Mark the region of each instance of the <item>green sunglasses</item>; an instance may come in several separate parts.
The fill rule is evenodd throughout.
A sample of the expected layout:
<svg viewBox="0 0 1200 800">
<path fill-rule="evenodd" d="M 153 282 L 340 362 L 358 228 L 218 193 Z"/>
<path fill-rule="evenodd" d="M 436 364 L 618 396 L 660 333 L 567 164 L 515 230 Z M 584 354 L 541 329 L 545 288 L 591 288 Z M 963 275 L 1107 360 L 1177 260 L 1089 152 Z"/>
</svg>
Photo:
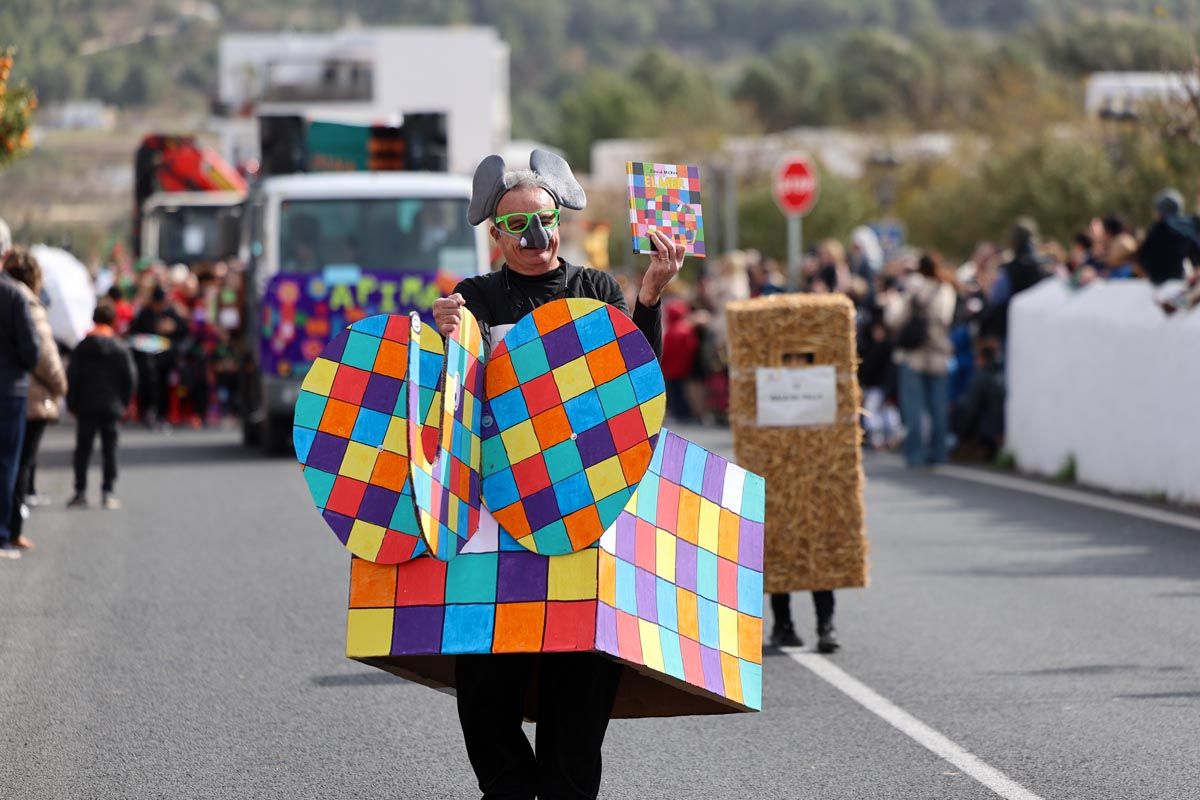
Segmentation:
<svg viewBox="0 0 1200 800">
<path fill-rule="evenodd" d="M 560 218 L 560 209 L 543 209 L 532 212 L 516 212 L 495 217 L 493 222 L 505 232 L 512 234 L 519 234 L 526 231 L 536 215 L 539 219 L 543 228 L 547 230 L 552 230 L 558 226 Z"/>
</svg>

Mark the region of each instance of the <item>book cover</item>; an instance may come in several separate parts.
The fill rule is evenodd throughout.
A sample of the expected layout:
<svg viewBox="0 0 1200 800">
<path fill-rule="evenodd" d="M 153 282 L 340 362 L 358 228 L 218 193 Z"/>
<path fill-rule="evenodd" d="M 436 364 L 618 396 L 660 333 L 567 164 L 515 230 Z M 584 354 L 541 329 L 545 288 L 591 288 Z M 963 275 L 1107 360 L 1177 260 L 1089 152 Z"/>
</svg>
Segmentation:
<svg viewBox="0 0 1200 800">
<path fill-rule="evenodd" d="M 649 254 L 655 252 L 649 237 L 650 231 L 657 229 L 667 233 L 674 241 L 684 244 L 688 255 L 706 257 L 699 168 L 695 165 L 682 165 L 640 162 L 626 162 L 630 223 L 634 254 Z"/>
</svg>

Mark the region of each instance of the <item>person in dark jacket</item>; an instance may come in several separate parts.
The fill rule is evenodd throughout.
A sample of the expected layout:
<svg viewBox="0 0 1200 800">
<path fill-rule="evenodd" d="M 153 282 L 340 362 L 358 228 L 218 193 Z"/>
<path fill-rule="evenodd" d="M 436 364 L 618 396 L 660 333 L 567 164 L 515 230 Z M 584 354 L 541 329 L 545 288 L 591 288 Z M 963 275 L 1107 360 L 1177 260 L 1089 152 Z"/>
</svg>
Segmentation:
<svg viewBox="0 0 1200 800">
<path fill-rule="evenodd" d="M 979 335 L 994 338 L 1002 341 L 1007 339 L 1007 319 L 1009 305 L 1013 297 L 1037 284 L 1049 274 L 1037 256 L 1037 226 L 1031 219 L 1023 218 L 1015 223 L 1011 233 L 1012 259 L 1001 266 L 999 279 L 993 289 L 988 306 L 981 315 Z"/>
<path fill-rule="evenodd" d="M 26 423 L 26 409 L 29 386 L 29 374 L 37 365 L 40 353 L 39 337 L 26 298 L 11 276 L 0 272 L 0 557 L 12 559 L 20 558 L 21 551 L 12 541 L 8 521 L 10 517 Z"/>
<path fill-rule="evenodd" d="M 1183 280 L 1185 276 L 1184 261 L 1188 260 L 1194 265 L 1200 265 L 1200 237 L 1193 219 L 1183 215 L 1183 196 L 1175 189 L 1165 189 L 1157 194 L 1154 199 L 1155 222 L 1148 232 L 1137 253 L 1137 261 L 1146 277 L 1156 286 L 1171 280 Z"/>
<path fill-rule="evenodd" d="M 74 456 L 75 494 L 68 504 L 72 507 L 87 507 L 86 492 L 87 474 L 96 433 L 100 434 L 103 460 L 102 507 L 113 511 L 121 506 L 114 493 L 117 472 L 117 426 L 133 396 L 136 385 L 137 374 L 132 355 L 127 345 L 115 336 L 112 326 L 116 319 L 116 311 L 110 303 L 104 302 L 97 306 L 94 315 L 95 327 L 73 352 L 68 369 L 67 408 L 77 417 L 77 432 Z"/>
<path fill-rule="evenodd" d="M 551 654 L 459 655 L 454 663 L 458 710 L 467 754 L 485 799 L 597 798 L 601 783 L 601 749 L 620 683 L 622 666 L 595 653 L 555 653 Z M 490 234 L 506 260 L 501 270 L 462 281 L 451 295 L 433 302 L 433 317 L 440 332 L 447 336 L 458 328 L 464 305 L 477 319 L 489 345 L 494 346 L 515 322 L 541 305 L 560 298 L 580 297 L 601 300 L 629 313 L 622 289 L 609 273 L 569 264 L 558 256 L 560 208 L 582 209 L 587 200 L 563 160 L 535 149 L 529 171 L 509 172 L 500 156 L 489 156 L 477 167 L 468 221 L 475 225 L 491 220 Z M 663 335 L 661 294 L 682 266 L 685 248 L 658 231 L 650 232 L 656 249 L 640 287 L 631 317 L 661 360 Z M 521 726 L 534 672 L 538 673 L 536 749 L 532 748 Z"/>
<path fill-rule="evenodd" d="M 187 333 L 187 323 L 170 302 L 164 289 L 157 285 L 153 290 L 150 301 L 136 316 L 130 326 L 130 333 L 160 336 L 168 340 L 169 346 L 161 352 L 137 354 L 139 390 L 138 395 L 140 420 L 147 425 L 163 425 L 168 414 L 170 395 L 170 375 L 177 365 L 179 350 Z"/>
</svg>

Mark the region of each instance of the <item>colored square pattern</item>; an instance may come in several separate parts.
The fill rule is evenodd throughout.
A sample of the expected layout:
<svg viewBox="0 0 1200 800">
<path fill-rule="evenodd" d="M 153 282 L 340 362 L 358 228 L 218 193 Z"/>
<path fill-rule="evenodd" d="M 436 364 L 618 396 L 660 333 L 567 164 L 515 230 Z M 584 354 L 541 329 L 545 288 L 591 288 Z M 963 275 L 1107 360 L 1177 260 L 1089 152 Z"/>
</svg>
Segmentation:
<svg viewBox="0 0 1200 800">
<path fill-rule="evenodd" d="M 663 232 L 675 242 L 685 246 L 687 254 L 702 258 L 706 256 L 700 186 L 699 167 L 692 165 L 678 165 L 643 162 L 626 162 L 630 230 L 634 253 L 647 254 L 656 252 L 648 234 L 655 230 Z"/>
<path fill-rule="evenodd" d="M 406 367 L 409 336 L 407 329 L 379 324 L 383 317 L 372 317 L 356 322 L 340 332 L 314 362 L 303 381 L 294 412 L 293 442 L 315 505 L 340 541 L 357 557 L 391 565 L 417 557 L 427 550 L 413 509 L 412 492 L 407 480 L 409 469 L 406 444 L 398 444 L 392 430 L 406 430 L 406 409 L 398 400 Z M 382 636 L 382 627 L 376 627 L 376 634 Z"/>
<path fill-rule="evenodd" d="M 316 363 L 297 403 L 296 448 L 312 498 L 334 533 L 353 553 L 347 623 L 347 655 L 377 664 L 395 664 L 436 685 L 446 685 L 445 661 L 422 658 L 460 654 L 602 652 L 667 685 L 673 714 L 761 708 L 762 564 L 763 480 L 662 428 L 663 378 L 648 344 L 627 317 L 596 301 L 568 300 L 549 303 L 519 323 L 495 352 L 496 377 L 482 366 L 482 336 L 469 313 L 447 343 L 416 319 L 369 318 L 343 332 Z M 646 713 L 645 705 L 629 705 L 622 714 Z"/>
<path fill-rule="evenodd" d="M 478 525 L 482 450 L 479 438 L 482 417 L 484 380 L 482 335 L 473 315 L 464 314 L 460 324 L 444 345 L 445 363 L 440 357 L 443 346 L 440 336 L 414 314 L 412 318 L 411 343 L 408 352 L 407 409 L 410 474 L 420 528 L 430 555 L 441 560 L 454 559 Z M 428 430 L 439 434 L 434 452 L 431 456 L 424 435 Z M 435 389 L 429 412 L 423 412 L 424 391 L 428 388 Z M 435 425 L 424 425 L 424 414 L 440 416 Z M 541 347 L 536 340 L 525 347 Z M 523 473 L 524 481 L 534 480 Z"/>
<path fill-rule="evenodd" d="M 599 540 L 565 555 L 549 556 L 520 547 L 483 510 L 479 535 L 449 563 L 425 557 L 397 565 L 370 564 L 357 559 L 352 562 L 348 650 L 354 658 L 372 658 L 462 654 L 599 651 L 698 689 L 707 696 L 737 710 L 761 709 L 762 615 L 761 527 L 727 508 L 722 534 L 700 532 L 702 504 L 724 502 L 731 481 L 739 488 L 736 504 L 741 512 L 761 517 L 763 480 L 665 430 L 660 435 L 647 472 L 620 515 Z M 694 495 L 697 514 L 675 515 L 670 522 L 659 511 L 659 498 Z M 722 481 L 701 481 L 695 494 L 678 481 L 718 470 Z M 712 550 L 695 543 L 712 540 Z"/>
<path fill-rule="evenodd" d="M 762 581 L 761 528 L 747 518 L 762 515 L 764 480 L 672 433 L 663 430 L 643 482 L 617 522 L 601 540 L 602 558 L 612 562 L 600 572 L 599 597 L 615 618 L 617 635 L 603 649 L 615 656 L 669 674 L 749 708 L 761 708 Z M 621 636 L 622 619 L 629 618 L 623 625 L 637 633 Z M 738 512 L 721 505 L 726 499 Z M 736 485 L 736 500 L 727 490 Z"/>
<path fill-rule="evenodd" d="M 485 394 L 493 426 L 485 430 L 482 442 L 482 498 L 500 526 L 520 544 L 542 555 L 564 555 L 596 541 L 618 516 L 647 470 L 652 445 L 661 427 L 665 405 L 665 387 L 651 347 L 630 319 L 613 307 L 595 300 L 571 299 L 546 303 L 518 322 L 494 350 L 485 381 Z"/>
</svg>

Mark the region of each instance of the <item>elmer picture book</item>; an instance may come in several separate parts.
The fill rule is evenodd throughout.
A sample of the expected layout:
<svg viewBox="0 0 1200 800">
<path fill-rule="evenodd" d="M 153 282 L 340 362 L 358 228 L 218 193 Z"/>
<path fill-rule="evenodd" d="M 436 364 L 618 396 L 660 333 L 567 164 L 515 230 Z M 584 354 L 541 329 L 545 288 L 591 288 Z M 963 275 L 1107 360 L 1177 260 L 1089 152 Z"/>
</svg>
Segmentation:
<svg viewBox="0 0 1200 800">
<path fill-rule="evenodd" d="M 629 215 L 634 253 L 654 253 L 648 233 L 655 229 L 665 232 L 677 242 L 685 244 L 687 254 L 699 257 L 706 256 L 699 170 L 699 166 L 635 162 L 626 162 L 629 206 Z"/>
</svg>

